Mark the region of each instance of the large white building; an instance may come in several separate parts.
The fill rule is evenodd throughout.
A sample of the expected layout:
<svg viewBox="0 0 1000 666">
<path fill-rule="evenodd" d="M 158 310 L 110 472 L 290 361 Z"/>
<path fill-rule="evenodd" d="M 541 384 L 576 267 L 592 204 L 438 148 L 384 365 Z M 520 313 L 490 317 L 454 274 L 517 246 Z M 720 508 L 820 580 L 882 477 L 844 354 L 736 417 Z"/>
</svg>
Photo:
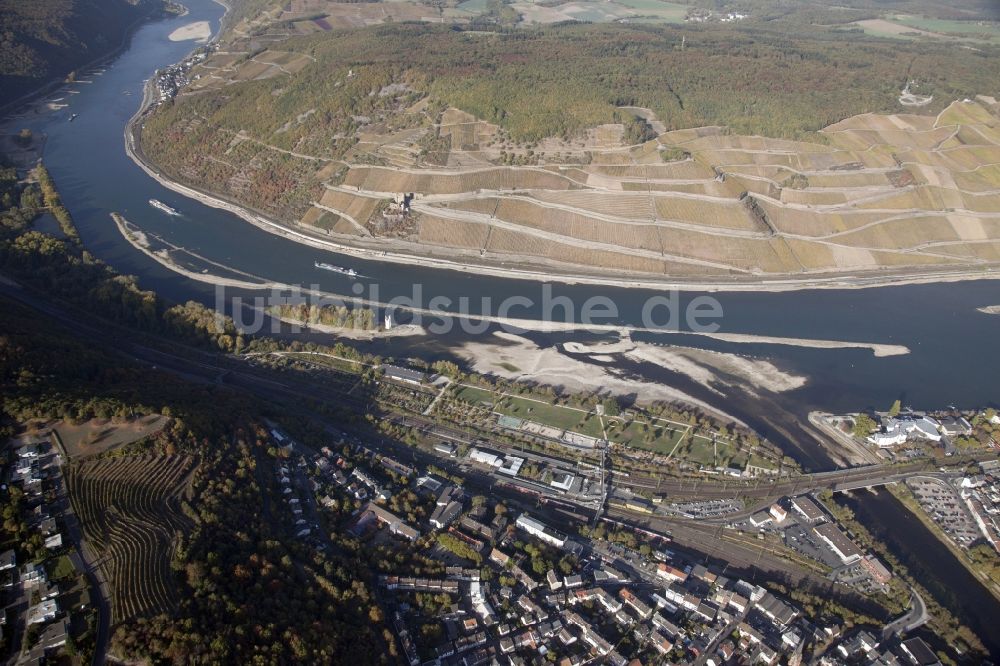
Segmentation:
<svg viewBox="0 0 1000 666">
<path fill-rule="evenodd" d="M 526 532 L 550 544 L 561 548 L 566 543 L 568 536 L 543 524 L 526 513 L 522 513 L 516 520 L 516 526 Z"/>
<path fill-rule="evenodd" d="M 939 425 L 935 420 L 925 416 L 921 417 L 907 416 L 898 418 L 887 417 L 882 420 L 883 431 L 872 435 L 867 439 L 872 443 L 880 447 L 884 448 L 904 443 L 912 436 L 935 442 L 940 441 L 942 437 L 939 431 Z"/>
<path fill-rule="evenodd" d="M 814 533 L 827 543 L 845 565 L 852 564 L 861 560 L 864 554 L 856 544 L 851 540 L 835 525 L 831 523 L 825 523 L 813 528 Z"/>
<path fill-rule="evenodd" d="M 483 449 L 473 447 L 469 452 L 469 457 L 472 461 L 492 467 L 500 467 L 503 463 L 504 459 L 502 455 Z"/>
</svg>

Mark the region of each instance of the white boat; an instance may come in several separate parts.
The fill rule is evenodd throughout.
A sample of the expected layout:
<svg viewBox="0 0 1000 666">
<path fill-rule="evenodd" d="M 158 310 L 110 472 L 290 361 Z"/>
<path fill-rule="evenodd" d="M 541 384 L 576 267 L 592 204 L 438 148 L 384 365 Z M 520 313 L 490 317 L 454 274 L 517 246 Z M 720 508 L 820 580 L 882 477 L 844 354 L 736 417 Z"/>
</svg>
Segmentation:
<svg viewBox="0 0 1000 666">
<path fill-rule="evenodd" d="M 153 207 L 162 211 L 169 215 L 174 216 L 180 216 L 181 214 L 179 211 L 164 203 L 156 199 L 150 199 L 148 203 Z"/>
<path fill-rule="evenodd" d="M 353 269 L 349 268 L 345 268 L 338 266 L 317 261 L 313 263 L 315 267 L 320 269 L 343 274 L 352 277 L 357 276 L 357 272 Z"/>
</svg>

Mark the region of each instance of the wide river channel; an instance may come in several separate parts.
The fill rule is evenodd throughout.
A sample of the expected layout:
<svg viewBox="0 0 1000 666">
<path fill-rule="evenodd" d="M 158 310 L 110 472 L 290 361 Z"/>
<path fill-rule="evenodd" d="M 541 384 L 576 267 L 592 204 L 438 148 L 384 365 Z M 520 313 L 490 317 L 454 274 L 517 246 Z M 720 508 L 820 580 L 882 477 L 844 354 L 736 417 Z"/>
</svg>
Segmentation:
<svg viewBox="0 0 1000 666">
<path fill-rule="evenodd" d="M 139 276 L 142 285 L 175 300 L 195 299 L 214 305 L 215 288 L 164 268 L 124 241 L 108 214 L 118 210 L 133 223 L 212 262 L 286 284 L 317 285 L 324 291 L 349 295 L 353 284 L 363 283 L 366 297 L 375 289 L 382 300 L 412 293 L 413 285 L 422 285 L 425 303 L 430 297 L 469 298 L 471 311 L 478 313 L 484 295 L 493 298 L 492 312 L 503 299 L 516 295 L 529 297 L 536 306 L 517 310 L 515 317 L 539 317 L 543 284 L 534 281 L 507 279 L 360 259 L 310 248 L 263 231 L 222 210 L 208 207 L 164 188 L 135 165 L 124 151 L 123 128 L 140 104 L 143 83 L 157 68 L 179 61 L 198 43 L 173 41 L 167 37 L 180 26 L 207 20 L 216 31 L 223 9 L 211 0 L 187 0 L 189 15 L 146 24 L 136 32 L 128 49 L 102 72 L 81 76 L 81 81 L 51 96 L 69 106 L 54 112 L 24 114 L 9 121 L 6 130 L 27 127 L 48 137 L 44 157 L 89 250 L 121 271 Z M 978 307 L 1000 304 L 1000 282 L 986 280 L 961 283 L 846 290 L 813 290 L 777 293 L 715 293 L 724 313 L 719 321 L 722 332 L 905 345 L 911 353 L 878 358 L 868 349 L 815 349 L 767 343 L 739 344 L 692 336 L 637 333 L 634 339 L 661 344 L 683 345 L 768 359 L 788 372 L 809 378 L 803 387 L 780 395 L 785 410 L 801 415 L 813 407 L 836 413 L 889 405 L 898 396 L 915 408 L 982 406 L 997 400 L 996 379 L 1000 374 L 1000 316 L 977 312 Z M 617 324 L 637 325 L 653 290 L 550 284 L 553 297 L 568 296 L 578 306 L 592 295 L 608 296 L 618 309 Z M 444 335 L 397 339 L 391 343 L 394 356 L 439 355 L 471 338 L 461 331 Z M 714 394 L 690 379 L 667 371 L 660 373 L 648 365 L 627 369 L 680 387 L 711 403 Z M 529 335 L 538 344 L 594 338 L 580 331 Z M 354 268 L 366 278 L 357 281 L 313 267 L 316 260 Z M 148 206 L 155 197 L 184 212 L 182 217 L 171 217 Z M 813 469 L 828 462 L 805 451 L 802 462 Z M 753 408 L 736 409 L 735 415 L 753 422 Z M 388 349 L 389 342 L 372 345 L 380 352 Z M 680 298 L 686 303 L 699 294 L 685 293 Z"/>
<path fill-rule="evenodd" d="M 30 112 L 5 122 L 7 131 L 26 127 L 47 138 L 44 159 L 73 215 L 87 249 L 122 272 L 139 276 L 142 285 L 175 300 L 195 299 L 214 306 L 215 288 L 164 268 L 124 240 L 110 218 L 110 211 L 120 212 L 137 225 L 216 264 L 284 283 L 350 295 L 352 284 L 363 283 L 366 297 L 376 287 L 381 300 L 411 293 L 414 284 L 421 284 L 425 297 L 446 296 L 456 303 L 465 296 L 476 314 L 484 296 L 492 297 L 493 308 L 506 297 L 525 296 L 537 305 L 517 311 L 516 317 L 539 317 L 543 285 L 539 282 L 491 277 L 366 260 L 313 249 L 267 233 L 229 213 L 203 205 L 164 188 L 133 163 L 124 151 L 124 127 L 141 102 L 143 83 L 158 68 L 181 60 L 197 43 L 170 41 L 173 30 L 196 21 L 208 21 L 216 31 L 224 10 L 212 0 L 185 0 L 189 15 L 146 24 L 136 32 L 128 49 L 107 67 L 50 96 L 69 106 L 47 113 Z M 1000 282 L 987 281 L 848 290 L 814 290 L 778 293 L 713 293 L 722 306 L 721 332 L 904 345 L 911 353 L 878 358 L 868 349 L 817 349 L 767 343 L 737 344 L 688 335 L 636 334 L 635 339 L 665 345 L 681 345 L 768 359 L 785 371 L 808 378 L 805 386 L 770 398 L 796 418 L 815 408 L 837 413 L 886 406 L 899 396 L 913 408 L 974 407 L 995 403 L 1000 372 L 1000 316 L 981 313 L 976 308 L 1000 304 Z M 638 325 L 645 302 L 659 294 L 651 290 L 551 284 L 552 297 L 567 296 L 579 305 L 592 295 L 605 295 L 617 306 L 619 325 Z M 757 426 L 761 421 L 752 399 L 725 402 L 698 381 L 647 364 L 622 370 L 674 385 Z M 397 355 L 440 356 L 473 338 L 469 333 L 457 332 L 374 343 L 372 349 Z M 892 543 L 895 550 L 935 551 L 925 562 L 920 552 L 910 553 L 911 568 L 937 580 L 927 586 L 938 592 L 957 582 L 941 575 L 940 567 L 956 567 L 926 542 L 912 543 L 913 530 Z M 865 500 L 861 518 L 869 522 L 897 521 L 900 515 L 882 500 Z M 594 341 L 595 335 L 579 332 L 527 334 L 543 347 L 563 341 Z M 831 464 L 814 446 L 791 451 L 807 467 L 815 469 Z M 314 260 L 352 267 L 365 277 L 361 280 L 315 269 Z M 159 199 L 184 212 L 182 217 L 170 217 L 148 206 L 149 199 Z M 951 597 L 947 603 L 976 628 L 986 628 L 971 608 L 964 614 Z M 680 297 L 686 303 L 699 295 L 687 292 Z M 995 610 L 986 596 L 979 603 Z"/>
</svg>

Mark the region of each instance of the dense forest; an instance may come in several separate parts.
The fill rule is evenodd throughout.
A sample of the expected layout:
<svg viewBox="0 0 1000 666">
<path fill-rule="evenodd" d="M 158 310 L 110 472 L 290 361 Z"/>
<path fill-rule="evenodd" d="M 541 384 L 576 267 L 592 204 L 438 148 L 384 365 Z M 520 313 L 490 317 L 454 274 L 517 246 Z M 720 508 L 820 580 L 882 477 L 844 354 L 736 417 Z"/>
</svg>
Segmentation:
<svg viewBox="0 0 1000 666">
<path fill-rule="evenodd" d="M 130 28 L 137 20 L 162 10 L 163 0 L 0 0 L 0 107 L 50 80 L 64 78 L 77 68 L 112 52 L 122 44 Z"/>
<path fill-rule="evenodd" d="M 747 29 L 570 24 L 492 34 L 469 34 L 447 27 L 407 23 L 288 39 L 280 49 L 307 53 L 317 60 L 294 76 L 243 82 L 177 102 L 160 110 L 148 127 L 147 138 L 152 141 L 169 128 L 187 129 L 190 118 L 203 117 L 232 133 L 242 129 L 289 150 L 304 139 L 309 147 L 322 146 L 331 158 L 344 151 L 360 117 L 392 113 L 391 97 L 368 94 L 392 83 L 406 83 L 412 98 L 422 95 L 504 126 L 516 140 L 533 141 L 546 136 L 571 136 L 585 128 L 613 121 L 616 106 L 632 105 L 652 108 L 669 129 L 716 124 L 729 126 L 737 133 L 800 138 L 849 116 L 865 112 L 898 112 L 898 94 L 909 78 L 921 81 L 921 94 L 934 95 L 934 104 L 923 112 L 936 112 L 958 97 L 1000 93 L 1000 81 L 991 50 L 957 50 L 953 45 L 865 39 L 816 31 L 796 35 Z M 198 149 L 206 139 L 204 130 L 179 143 L 174 150 Z M 307 119 L 290 129 L 278 131 L 289 119 L 316 109 Z M 232 140 L 229 133 L 216 140 Z"/>
<path fill-rule="evenodd" d="M 30 175 L 27 183 L 20 183 L 14 167 L 0 167 L 0 269 L 9 276 L 15 277 L 92 313 L 143 331 L 165 334 L 191 344 L 227 351 L 239 350 L 246 343 L 231 321 L 196 303 L 176 304 L 165 301 L 152 292 L 141 289 L 134 277 L 119 274 L 80 246 L 77 232 L 68 211 L 63 207 L 54 182 L 41 164 Z M 30 223 L 46 209 L 55 216 L 66 239 L 62 239 L 33 229 Z"/>
<path fill-rule="evenodd" d="M 202 407 L 206 397 L 168 375 L 133 366 L 82 343 L 26 307 L 3 300 L 4 324 L 0 337 L 0 437 L 8 433 L 13 423 L 32 418 L 110 418 L 158 413 L 168 404 L 183 424 L 189 421 L 202 430 L 215 430 L 220 426 L 213 412 Z M 13 167 L 0 167 L 0 274 L 18 279 L 22 284 L 47 290 L 58 299 L 141 330 L 165 333 L 208 348 L 233 347 L 238 337 L 230 321 L 220 321 L 211 311 L 197 304 L 175 305 L 139 288 L 134 278 L 119 275 L 78 246 L 76 231 L 67 211 L 60 221 L 67 241 L 32 229 L 32 221 L 41 213 L 47 200 L 61 206 L 54 182 L 41 165 L 22 181 Z"/>
</svg>

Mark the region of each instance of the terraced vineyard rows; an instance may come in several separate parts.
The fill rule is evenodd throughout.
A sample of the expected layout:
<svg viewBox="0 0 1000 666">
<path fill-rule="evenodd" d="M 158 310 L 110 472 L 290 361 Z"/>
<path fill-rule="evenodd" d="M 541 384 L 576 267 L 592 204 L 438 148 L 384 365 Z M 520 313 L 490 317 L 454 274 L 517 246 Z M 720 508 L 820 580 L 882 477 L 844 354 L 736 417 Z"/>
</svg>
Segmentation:
<svg viewBox="0 0 1000 666">
<path fill-rule="evenodd" d="M 169 565 L 178 536 L 191 528 L 191 521 L 180 510 L 179 501 L 197 461 L 189 456 L 138 455 L 76 461 L 65 468 L 66 483 L 74 510 L 82 525 L 85 543 L 96 555 L 110 589 L 113 622 L 117 623 L 133 617 L 152 614 L 174 607 L 178 594 Z"/>
<path fill-rule="evenodd" d="M 453 169 L 419 168 L 403 172 L 352 164 L 345 185 L 371 197 L 375 190 L 401 188 L 415 194 L 416 232 L 409 240 L 459 250 L 481 249 L 483 256 L 566 267 L 583 266 L 621 271 L 678 275 L 705 273 L 772 275 L 926 265 L 953 266 L 963 261 L 981 264 L 1000 261 L 1000 171 L 991 166 L 1000 161 L 1000 105 L 990 98 L 954 103 L 939 117 L 861 115 L 825 128 L 826 144 L 733 135 L 716 128 L 666 133 L 640 146 L 591 150 L 580 163 L 534 167 L 498 167 L 458 172 Z"/>
</svg>

